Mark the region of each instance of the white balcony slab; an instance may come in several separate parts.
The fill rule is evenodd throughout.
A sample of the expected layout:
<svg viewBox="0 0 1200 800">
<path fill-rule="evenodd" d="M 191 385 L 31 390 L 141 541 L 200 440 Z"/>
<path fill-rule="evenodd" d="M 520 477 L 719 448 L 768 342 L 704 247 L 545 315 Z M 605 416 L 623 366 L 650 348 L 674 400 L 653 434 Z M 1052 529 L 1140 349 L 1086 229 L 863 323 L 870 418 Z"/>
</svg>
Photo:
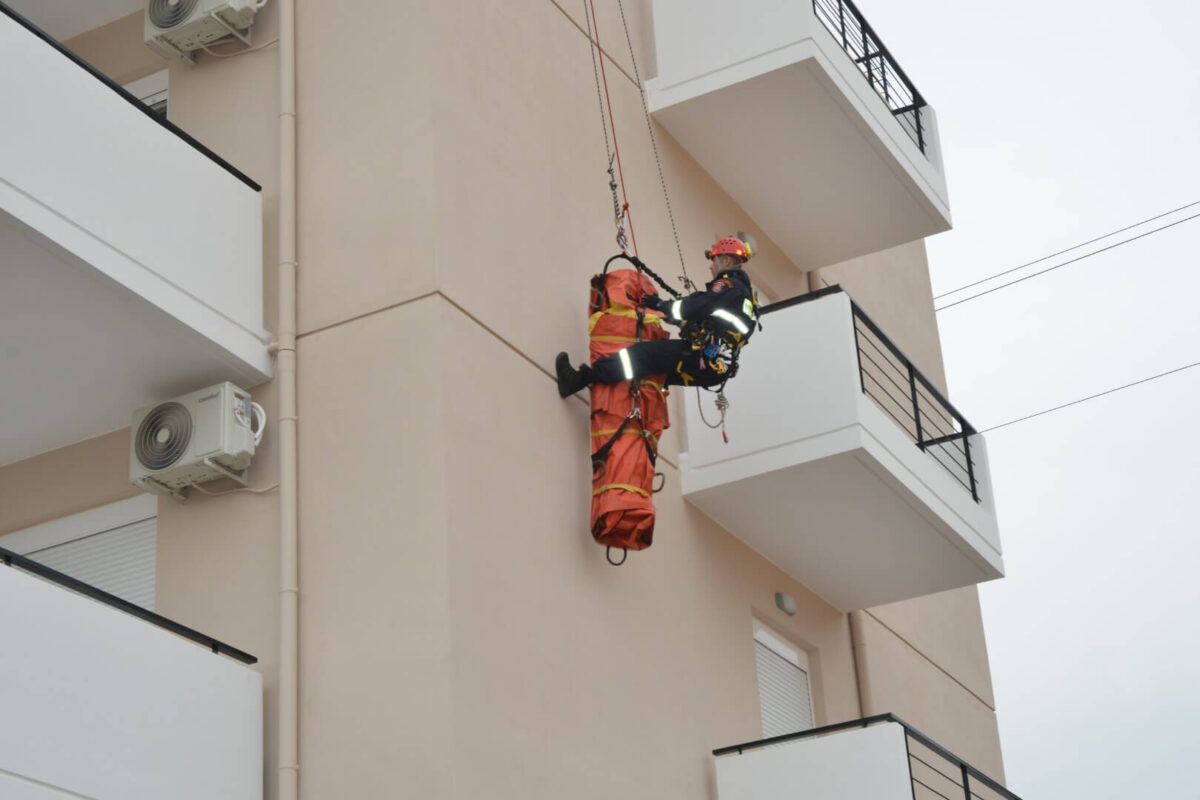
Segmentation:
<svg viewBox="0 0 1200 800">
<path fill-rule="evenodd" d="M 732 754 L 716 758 L 718 800 L 793 800 L 797 798 L 819 798 L 823 800 L 913 800 L 904 728 L 895 723 L 886 723 L 870 727 L 786 743 L 737 755 Z"/>
<path fill-rule="evenodd" d="M 4 632 L 0 679 L 6 695 L 0 720 L 0 798 L 121 798 L 125 800 L 261 800 L 263 788 L 262 678 L 258 672 L 137 618 L 17 570 L 0 566 L 0 627 Z"/>
<path fill-rule="evenodd" d="M 936 117 L 928 106 L 923 110 L 926 150 L 923 154 L 847 54 L 816 17 L 811 0 L 746 0 L 734 8 L 716 0 L 654 0 L 653 9 L 658 74 L 646 83 L 648 105 L 655 119 L 705 168 L 801 269 L 817 268 L 919 239 L 950 228 L 950 212 L 937 135 Z M 714 20 L 732 20 L 734 28 L 714 26 Z M 713 35 L 717 30 L 736 31 L 736 35 Z"/>
<path fill-rule="evenodd" d="M 744 351 L 738 376 L 726 390 L 731 404 L 728 445 L 704 425 L 693 402 L 685 403 L 687 451 L 680 456 L 681 486 L 686 499 L 832 605 L 847 611 L 915 597 L 1002 577 L 1003 565 L 985 444 L 981 434 L 969 437 L 979 500 L 932 456 L 918 448 L 906 432 L 862 391 L 850 297 L 836 293 L 765 316 L 764 329 Z"/>
<path fill-rule="evenodd" d="M 0 186 L 0 386 L 0 465 L 126 426 L 134 408 L 220 380 L 253 386 L 272 374 L 262 316 L 262 205 L 258 187 L 146 115 L 143 110 L 8 15 L 0 14 Z"/>
</svg>

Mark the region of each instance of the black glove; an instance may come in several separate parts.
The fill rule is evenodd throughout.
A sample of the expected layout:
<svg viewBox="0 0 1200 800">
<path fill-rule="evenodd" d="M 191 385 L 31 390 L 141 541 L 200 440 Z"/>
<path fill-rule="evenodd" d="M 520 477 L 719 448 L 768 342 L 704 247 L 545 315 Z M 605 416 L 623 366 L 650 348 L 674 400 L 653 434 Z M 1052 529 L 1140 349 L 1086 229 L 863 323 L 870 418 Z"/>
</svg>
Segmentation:
<svg viewBox="0 0 1200 800">
<path fill-rule="evenodd" d="M 663 300 L 657 295 L 653 294 L 647 294 L 642 298 L 641 306 L 646 309 L 654 311 L 663 311 Z"/>
</svg>

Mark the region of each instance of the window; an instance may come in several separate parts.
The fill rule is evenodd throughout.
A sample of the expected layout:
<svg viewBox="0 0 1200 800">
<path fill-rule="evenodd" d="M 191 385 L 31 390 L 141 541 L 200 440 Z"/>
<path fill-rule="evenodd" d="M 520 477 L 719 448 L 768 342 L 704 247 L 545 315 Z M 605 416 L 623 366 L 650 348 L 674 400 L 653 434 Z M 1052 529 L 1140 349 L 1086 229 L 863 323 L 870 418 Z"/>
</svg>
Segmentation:
<svg viewBox="0 0 1200 800">
<path fill-rule="evenodd" d="M 149 610 L 153 611 L 155 606 L 156 534 L 157 499 L 152 495 L 142 495 L 19 531 L 0 537 L 0 546 Z"/>
<path fill-rule="evenodd" d="M 754 633 L 760 704 L 764 739 L 810 729 L 814 726 L 807 654 L 755 620 Z"/>
<path fill-rule="evenodd" d="M 147 105 L 157 115 L 165 119 L 167 115 L 168 99 L 168 70 L 162 70 L 158 72 L 127 84 L 123 88 Z"/>
</svg>

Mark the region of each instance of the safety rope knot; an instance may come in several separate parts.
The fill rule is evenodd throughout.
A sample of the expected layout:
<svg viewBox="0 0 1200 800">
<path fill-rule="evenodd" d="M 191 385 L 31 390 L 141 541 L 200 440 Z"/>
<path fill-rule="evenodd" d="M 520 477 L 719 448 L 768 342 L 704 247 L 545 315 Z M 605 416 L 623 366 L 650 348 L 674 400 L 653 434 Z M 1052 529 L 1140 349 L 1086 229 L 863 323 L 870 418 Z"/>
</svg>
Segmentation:
<svg viewBox="0 0 1200 800">
<path fill-rule="evenodd" d="M 717 393 L 715 400 L 715 407 L 721 413 L 722 421 L 729 407 L 729 401 L 722 391 Z"/>
<path fill-rule="evenodd" d="M 717 390 L 714 405 L 720 416 L 716 423 L 710 423 L 705 416 L 701 400 L 701 392 L 697 390 L 697 406 L 702 422 L 711 429 L 720 428 L 724 442 L 728 443 L 729 439 L 725 427 L 726 414 L 730 406 L 729 402 L 723 391 L 724 384 Z"/>
</svg>

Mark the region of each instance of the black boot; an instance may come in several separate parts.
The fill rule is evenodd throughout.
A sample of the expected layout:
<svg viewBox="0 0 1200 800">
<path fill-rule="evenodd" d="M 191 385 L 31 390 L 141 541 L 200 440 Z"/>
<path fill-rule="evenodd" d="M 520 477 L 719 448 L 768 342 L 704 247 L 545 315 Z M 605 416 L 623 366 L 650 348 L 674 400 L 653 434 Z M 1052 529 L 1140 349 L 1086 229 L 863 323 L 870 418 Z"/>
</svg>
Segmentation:
<svg viewBox="0 0 1200 800">
<path fill-rule="evenodd" d="M 572 367 L 567 352 L 561 352 L 557 355 L 555 365 L 560 396 L 564 398 L 576 393 L 589 385 L 590 369 L 587 365 L 581 365 L 578 370 Z"/>
</svg>

